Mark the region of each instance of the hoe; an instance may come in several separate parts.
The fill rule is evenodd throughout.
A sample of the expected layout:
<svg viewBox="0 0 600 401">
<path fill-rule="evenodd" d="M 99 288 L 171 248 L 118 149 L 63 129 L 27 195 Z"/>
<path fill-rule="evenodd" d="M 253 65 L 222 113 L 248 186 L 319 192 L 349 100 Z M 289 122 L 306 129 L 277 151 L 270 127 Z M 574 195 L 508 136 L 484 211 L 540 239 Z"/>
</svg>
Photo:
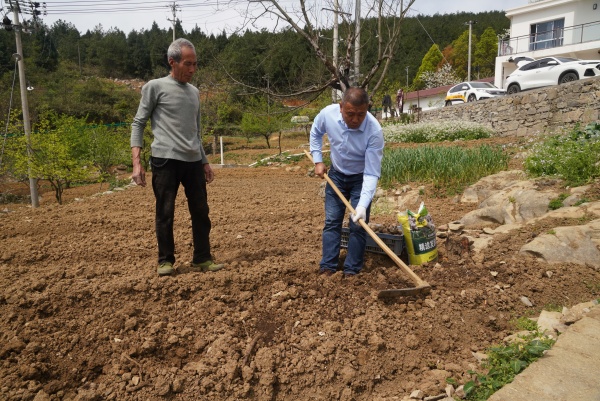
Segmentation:
<svg viewBox="0 0 600 401">
<path fill-rule="evenodd" d="M 405 296 L 416 296 L 428 294 L 431 288 L 429 284 L 414 273 L 379 237 L 369 226 L 363 219 L 359 219 L 359 223 L 377 244 L 396 264 L 403 272 L 409 276 L 411 280 L 415 283 L 415 287 L 410 288 L 381 290 L 378 294 L 378 298 L 383 299 L 387 299 Z M 355 210 L 327 174 L 324 174 L 324 177 L 329 184 L 344 203 L 351 213 L 354 214 Z M 313 161 L 309 151 L 305 150 L 304 151 L 311 161 Z"/>
</svg>

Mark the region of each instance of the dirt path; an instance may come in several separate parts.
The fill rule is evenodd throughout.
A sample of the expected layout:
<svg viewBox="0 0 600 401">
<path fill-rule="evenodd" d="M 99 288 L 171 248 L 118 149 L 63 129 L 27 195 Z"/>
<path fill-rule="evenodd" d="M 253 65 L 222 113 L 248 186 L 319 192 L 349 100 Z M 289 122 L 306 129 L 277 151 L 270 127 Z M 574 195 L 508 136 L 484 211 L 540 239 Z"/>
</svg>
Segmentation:
<svg viewBox="0 0 600 401">
<path fill-rule="evenodd" d="M 144 400 L 167 399 L 190 400 L 370 400 L 404 396 L 416 388 L 431 396 L 443 392 L 446 376 L 465 382 L 467 370 L 477 367 L 472 351 L 483 350 L 513 331 L 509 320 L 538 312 L 544 305 L 571 305 L 598 297 L 600 277 L 594 270 L 574 264 L 549 266 L 517 255 L 517 251 L 531 233 L 517 233 L 490 247 L 483 263 L 475 264 L 468 255 L 442 251 L 441 264 L 415 267 L 414 271 L 434 287 L 429 297 L 385 303 L 375 299 L 379 289 L 408 287 L 412 284 L 384 255 L 368 254 L 365 268 L 355 281 L 343 280 L 339 273 L 328 278 L 316 275 L 321 252 L 320 233 L 323 222 L 323 200 L 317 196 L 320 180 L 307 177 L 307 163 L 297 172 L 286 171 L 285 167 L 220 169 L 208 192 L 213 224 L 212 239 L 215 258 L 228 268 L 213 274 L 186 272 L 191 256 L 190 226 L 182 191 L 178 199 L 175 229 L 178 275 L 159 279 L 155 272 L 156 250 L 153 223 L 154 201 L 151 189 L 133 188 L 101 196 L 88 196 L 99 188 L 70 189 L 65 206 L 48 203 L 34 210 L 25 205 L 7 205 L 8 213 L 0 213 L 0 399 L 30 400 L 39 393 L 51 400 Z M 461 217 L 469 209 L 442 198 L 426 197 L 427 207 L 439 225 Z M 376 223 L 393 223 L 394 215 L 373 217 Z M 518 300 L 525 295 L 535 304 L 530 309 Z"/>
</svg>

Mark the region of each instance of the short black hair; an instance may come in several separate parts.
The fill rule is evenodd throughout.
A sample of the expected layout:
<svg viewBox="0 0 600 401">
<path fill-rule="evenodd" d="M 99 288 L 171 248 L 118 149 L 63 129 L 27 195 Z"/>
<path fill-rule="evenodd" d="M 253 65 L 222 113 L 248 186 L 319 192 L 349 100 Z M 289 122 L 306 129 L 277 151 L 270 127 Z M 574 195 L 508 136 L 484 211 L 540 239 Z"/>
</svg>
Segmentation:
<svg viewBox="0 0 600 401">
<path fill-rule="evenodd" d="M 369 97 L 366 90 L 360 87 L 349 87 L 344 93 L 342 99 L 342 104 L 349 103 L 354 106 L 361 106 L 369 103 Z"/>
</svg>

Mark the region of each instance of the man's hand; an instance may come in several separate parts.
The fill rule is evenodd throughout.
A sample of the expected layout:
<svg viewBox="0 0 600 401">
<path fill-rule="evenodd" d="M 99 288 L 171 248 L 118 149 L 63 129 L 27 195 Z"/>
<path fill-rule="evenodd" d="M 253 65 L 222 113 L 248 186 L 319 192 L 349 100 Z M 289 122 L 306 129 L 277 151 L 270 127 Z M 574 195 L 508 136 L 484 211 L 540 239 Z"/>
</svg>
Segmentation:
<svg viewBox="0 0 600 401">
<path fill-rule="evenodd" d="M 134 163 L 133 167 L 132 178 L 135 184 L 144 187 L 146 186 L 145 171 L 143 167 L 142 168 L 141 163 L 137 162 L 139 163 Z"/>
<path fill-rule="evenodd" d="M 207 184 L 211 183 L 214 179 L 214 173 L 210 165 L 211 164 L 206 163 L 208 164 L 203 164 L 203 166 L 205 174 L 206 182 Z"/>
<path fill-rule="evenodd" d="M 355 213 L 351 214 L 352 221 L 355 223 L 356 223 L 361 219 L 365 221 L 366 221 L 366 208 L 365 208 L 362 206 L 357 206 L 355 209 Z"/>
<path fill-rule="evenodd" d="M 327 168 L 326 166 L 323 162 L 319 162 L 315 164 L 315 175 L 319 176 L 320 178 L 324 178 L 324 174 L 327 172 Z"/>
<path fill-rule="evenodd" d="M 145 171 L 141 164 L 140 158 L 141 148 L 139 147 L 131 147 L 132 155 L 132 164 L 133 166 L 132 177 L 131 177 L 135 184 L 145 187 L 146 186 Z"/>
</svg>

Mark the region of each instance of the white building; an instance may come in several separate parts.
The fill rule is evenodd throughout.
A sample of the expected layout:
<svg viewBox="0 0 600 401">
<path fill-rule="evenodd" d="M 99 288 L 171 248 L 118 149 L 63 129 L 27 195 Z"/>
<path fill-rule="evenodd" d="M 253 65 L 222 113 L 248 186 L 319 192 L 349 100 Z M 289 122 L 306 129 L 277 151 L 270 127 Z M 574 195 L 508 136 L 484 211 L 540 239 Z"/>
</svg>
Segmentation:
<svg viewBox="0 0 600 401">
<path fill-rule="evenodd" d="M 511 61 L 518 57 L 530 57 L 536 59 L 551 56 L 558 56 L 594 60 L 600 59 L 600 0 L 529 0 L 528 4 L 515 8 L 507 10 L 506 15 L 511 21 L 510 32 L 510 38 L 500 38 L 495 67 L 495 85 L 500 88 L 504 87 L 505 78 L 516 69 L 516 65 Z"/>
</svg>

